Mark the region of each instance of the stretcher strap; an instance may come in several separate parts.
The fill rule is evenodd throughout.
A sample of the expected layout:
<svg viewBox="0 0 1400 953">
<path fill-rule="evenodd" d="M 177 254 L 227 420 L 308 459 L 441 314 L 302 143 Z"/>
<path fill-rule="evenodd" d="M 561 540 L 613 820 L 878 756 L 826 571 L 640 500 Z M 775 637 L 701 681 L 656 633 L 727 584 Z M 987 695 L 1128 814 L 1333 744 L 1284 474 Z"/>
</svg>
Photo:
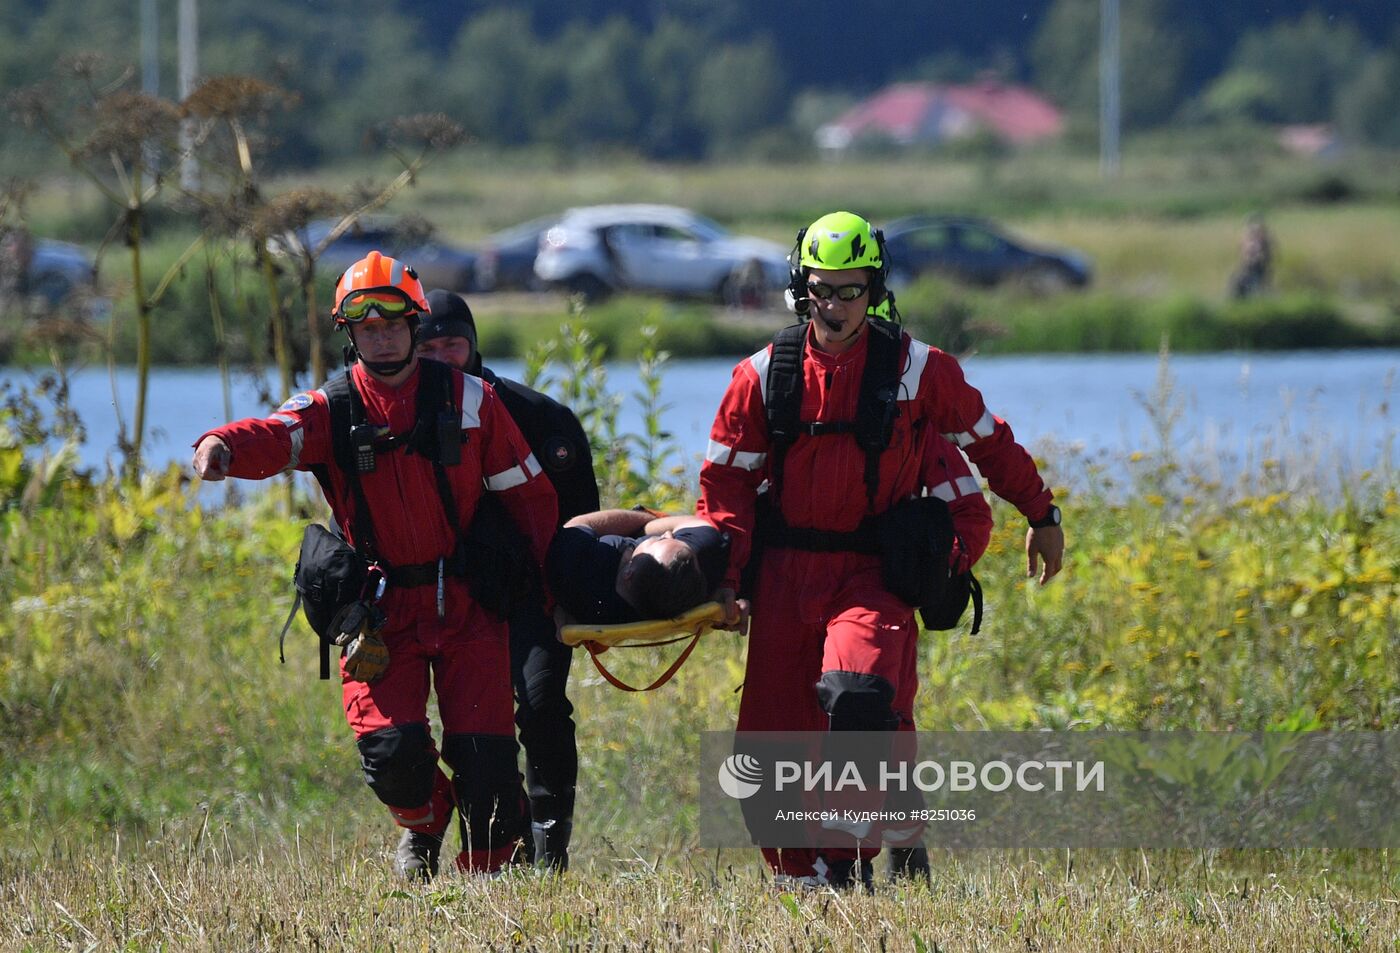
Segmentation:
<svg viewBox="0 0 1400 953">
<path fill-rule="evenodd" d="M 592 642 L 583 642 L 596 669 L 607 681 L 615 687 L 628 692 L 646 692 L 654 690 L 668 682 L 685 662 L 698 643 L 703 633 L 703 629 L 692 636 L 690 642 L 668 668 L 648 686 L 640 688 L 627 684 L 611 673 L 599 660 L 600 651 L 598 645 Z M 646 643 L 645 645 L 665 645 L 679 640 L 674 639 L 652 643 Z M 646 647 L 643 645 L 627 647 Z"/>
</svg>

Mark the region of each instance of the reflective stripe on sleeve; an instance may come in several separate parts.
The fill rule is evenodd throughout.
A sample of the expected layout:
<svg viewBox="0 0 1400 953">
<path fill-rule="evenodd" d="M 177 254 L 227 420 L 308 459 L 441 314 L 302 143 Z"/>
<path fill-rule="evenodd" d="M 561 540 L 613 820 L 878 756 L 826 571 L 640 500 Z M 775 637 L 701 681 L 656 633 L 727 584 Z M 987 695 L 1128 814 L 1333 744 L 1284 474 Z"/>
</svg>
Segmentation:
<svg viewBox="0 0 1400 953">
<path fill-rule="evenodd" d="M 767 456 L 766 452 L 744 452 L 736 450 L 710 439 L 707 446 L 706 461 L 719 465 L 732 466 L 751 471 L 757 470 L 765 464 Z"/>
<path fill-rule="evenodd" d="M 525 483 L 541 475 L 543 471 L 535 455 L 531 453 L 522 464 L 508 469 L 487 477 L 484 482 L 488 490 L 496 492 L 507 490 Z"/>
<path fill-rule="evenodd" d="M 982 495 L 981 487 L 975 477 L 966 476 L 957 478 L 956 482 L 945 481 L 928 490 L 926 495 L 933 496 L 947 502 L 952 502 L 961 497 Z"/>
<path fill-rule="evenodd" d="M 479 429 L 481 425 L 480 415 L 485 393 L 483 384 L 480 379 L 470 375 L 464 375 L 462 410 L 462 429 Z"/>
<path fill-rule="evenodd" d="M 913 400 L 917 398 L 921 378 L 927 365 L 931 350 L 930 346 L 911 338 L 908 354 L 907 366 L 901 376 L 899 400 Z"/>
<path fill-rule="evenodd" d="M 486 477 L 485 484 L 488 490 L 495 492 L 505 491 L 528 482 L 531 478 L 523 466 L 515 466 L 496 474 Z"/>
<path fill-rule="evenodd" d="M 952 484 L 947 480 L 928 490 L 927 495 L 935 497 L 946 502 L 951 502 L 956 498 L 956 494 Z"/>
<path fill-rule="evenodd" d="M 977 440 L 991 435 L 995 430 L 996 421 L 990 410 L 985 412 L 970 431 L 961 433 L 948 433 L 943 436 L 952 441 L 960 448 L 964 448 L 973 443 Z"/>
<path fill-rule="evenodd" d="M 290 454 L 287 469 L 294 469 L 298 466 L 305 439 L 305 432 L 299 419 L 281 414 L 273 414 L 269 419 L 282 423 L 287 428 L 291 443 Z"/>
<path fill-rule="evenodd" d="M 771 357 L 769 348 L 765 347 L 748 358 L 757 376 L 759 384 L 761 399 L 766 407 L 766 396 L 767 376 Z"/>
</svg>

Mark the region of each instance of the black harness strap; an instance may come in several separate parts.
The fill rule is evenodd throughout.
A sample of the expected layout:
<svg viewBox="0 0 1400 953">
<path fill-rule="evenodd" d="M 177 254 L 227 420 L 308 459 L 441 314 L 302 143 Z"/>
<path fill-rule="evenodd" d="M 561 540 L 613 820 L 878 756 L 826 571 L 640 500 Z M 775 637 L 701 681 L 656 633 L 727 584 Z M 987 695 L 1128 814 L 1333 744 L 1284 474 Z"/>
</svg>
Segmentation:
<svg viewBox="0 0 1400 953">
<path fill-rule="evenodd" d="M 802 368 L 807 330 L 805 322 L 782 328 L 774 337 L 767 377 L 765 407 L 770 445 L 770 489 L 776 502 L 781 489 L 786 452 L 797 439 L 801 431 L 800 411 L 803 387 Z"/>
<path fill-rule="evenodd" d="M 420 454 L 431 461 L 444 515 L 450 528 L 457 525 L 455 502 L 446 468 L 461 461 L 460 411 L 451 395 L 452 371 L 445 363 L 421 360 L 414 428 L 407 434 L 379 436 L 371 443 L 375 456 L 400 450 Z M 357 550 L 369 563 L 379 562 L 372 512 L 364 492 L 352 432 L 367 423 L 367 413 L 362 396 L 352 382 L 350 366 L 344 373 L 327 381 L 323 388 L 328 400 L 333 459 L 345 477 L 352 494 L 354 510 L 348 522 Z M 432 562 L 383 568 L 392 585 L 403 588 L 437 584 L 440 608 L 443 577 L 466 575 L 464 548 L 459 534 L 453 553 Z M 332 498 L 330 475 L 326 467 L 311 468 L 328 499 Z M 322 641 L 322 678 L 329 677 L 329 644 Z"/>
<path fill-rule="evenodd" d="M 800 418 L 803 389 L 802 367 L 806 344 L 807 323 L 801 323 L 784 328 L 775 335 L 767 374 L 765 407 L 770 441 L 770 486 L 776 506 L 780 496 L 786 452 L 800 435 L 819 436 L 850 433 L 867 456 L 864 474 L 869 512 L 874 512 L 879 483 L 879 458 L 891 441 L 898 408 L 902 331 L 896 323 L 867 317 L 869 351 L 860 384 L 855 421 L 803 422 Z"/>
</svg>

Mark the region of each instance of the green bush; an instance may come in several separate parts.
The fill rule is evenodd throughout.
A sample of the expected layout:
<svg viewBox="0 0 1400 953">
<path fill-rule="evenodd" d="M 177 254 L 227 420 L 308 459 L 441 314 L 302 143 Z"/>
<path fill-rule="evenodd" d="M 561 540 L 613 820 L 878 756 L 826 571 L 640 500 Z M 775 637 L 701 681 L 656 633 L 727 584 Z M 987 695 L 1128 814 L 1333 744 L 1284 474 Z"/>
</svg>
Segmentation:
<svg viewBox="0 0 1400 953">
<path fill-rule="evenodd" d="M 1100 293 L 1068 294 L 1039 299 L 1013 291 L 987 291 L 959 288 L 939 281 L 923 281 L 898 296 L 906 324 L 917 337 L 956 353 L 974 349 L 987 353 L 1044 353 L 1135 352 L 1156 350 L 1164 336 L 1178 353 L 1220 350 L 1282 350 L 1320 348 L 1387 347 L 1400 345 L 1400 320 L 1392 317 L 1380 323 L 1367 323 L 1345 311 L 1337 301 L 1313 295 L 1274 295 L 1237 302 L 1216 303 L 1190 294 L 1146 299 Z"/>
<path fill-rule="evenodd" d="M 644 348 L 640 330 L 644 325 L 656 328 L 655 346 L 674 355 L 693 357 L 743 354 L 751 352 L 772 336 L 773 322 L 756 319 L 749 323 L 716 318 L 717 307 L 704 303 L 666 301 L 653 297 L 623 295 L 581 308 L 579 315 L 595 341 L 602 345 L 607 360 L 633 360 Z M 555 313 L 507 313 L 476 316 L 482 352 L 490 358 L 522 358 L 535 343 L 557 338 L 561 327 L 571 316 L 563 311 Z"/>
</svg>

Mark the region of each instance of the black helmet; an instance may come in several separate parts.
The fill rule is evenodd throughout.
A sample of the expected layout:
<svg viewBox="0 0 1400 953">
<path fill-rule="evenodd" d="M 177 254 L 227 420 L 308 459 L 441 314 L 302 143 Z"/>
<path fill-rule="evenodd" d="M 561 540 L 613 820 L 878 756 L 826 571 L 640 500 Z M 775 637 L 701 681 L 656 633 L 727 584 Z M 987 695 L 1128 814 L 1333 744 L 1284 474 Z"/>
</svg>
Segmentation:
<svg viewBox="0 0 1400 953">
<path fill-rule="evenodd" d="M 423 341 L 443 337 L 464 337 L 470 342 L 472 353 L 467 372 L 476 375 L 480 374 L 482 362 L 478 347 L 477 331 L 473 315 L 465 300 L 456 293 L 441 289 L 434 289 L 427 294 L 429 314 L 423 318 L 416 340 Z"/>
</svg>

